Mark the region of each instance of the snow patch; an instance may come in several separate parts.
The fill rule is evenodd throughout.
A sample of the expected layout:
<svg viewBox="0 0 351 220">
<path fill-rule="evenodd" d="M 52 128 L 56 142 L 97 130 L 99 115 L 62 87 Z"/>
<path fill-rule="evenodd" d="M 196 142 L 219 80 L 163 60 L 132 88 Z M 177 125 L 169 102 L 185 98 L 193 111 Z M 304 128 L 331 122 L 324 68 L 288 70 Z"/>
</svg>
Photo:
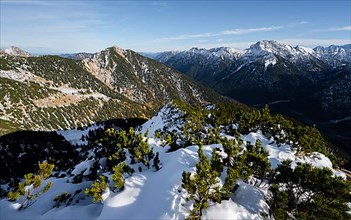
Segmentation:
<svg viewBox="0 0 351 220">
<path fill-rule="evenodd" d="M 277 61 L 277 59 L 273 58 L 274 59 L 269 59 L 265 60 L 265 65 L 264 63 L 265 67 L 265 71 L 269 66 L 273 66 L 276 65 Z"/>
</svg>

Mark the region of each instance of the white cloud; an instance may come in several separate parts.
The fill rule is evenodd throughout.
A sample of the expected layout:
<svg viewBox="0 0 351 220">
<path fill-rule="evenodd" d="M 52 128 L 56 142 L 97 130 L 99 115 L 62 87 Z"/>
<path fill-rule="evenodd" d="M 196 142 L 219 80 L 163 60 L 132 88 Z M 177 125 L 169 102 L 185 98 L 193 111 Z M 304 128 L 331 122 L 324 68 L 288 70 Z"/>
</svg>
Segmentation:
<svg viewBox="0 0 351 220">
<path fill-rule="evenodd" d="M 351 31 L 351 26 L 345 26 L 341 27 L 336 27 L 324 29 L 317 29 L 311 31 L 315 32 L 327 32 L 342 31 Z"/>
<path fill-rule="evenodd" d="M 155 41 L 162 42 L 167 42 L 179 40 L 185 40 L 195 38 L 201 38 L 208 37 L 219 36 L 218 34 L 214 33 L 202 33 L 200 34 L 190 34 L 180 35 L 173 37 L 160 38 L 155 40 Z"/>
<path fill-rule="evenodd" d="M 181 40 L 185 40 L 197 38 L 216 37 L 224 36 L 229 35 L 240 35 L 254 33 L 261 32 L 265 32 L 277 30 L 285 28 L 291 28 L 296 26 L 299 25 L 307 24 L 309 22 L 305 21 L 300 21 L 302 22 L 288 23 L 290 24 L 276 26 L 274 25 L 266 27 L 249 28 L 241 29 L 235 29 L 225 30 L 217 32 L 210 32 L 195 34 L 185 34 L 172 37 L 168 37 L 160 38 L 157 39 L 153 42 L 168 42 Z"/>
<path fill-rule="evenodd" d="M 286 26 L 290 28 L 301 25 L 307 24 L 310 22 L 305 21 L 301 21 L 299 22 L 295 22 L 287 24 Z"/>
<path fill-rule="evenodd" d="M 235 29 L 222 31 L 218 33 L 220 35 L 218 36 L 225 35 L 238 35 L 251 33 L 258 32 L 264 32 L 269 31 L 278 30 L 283 28 L 283 26 L 272 26 L 270 27 L 253 28 L 245 29 Z"/>
<path fill-rule="evenodd" d="M 249 48 L 253 44 L 255 44 L 259 40 L 263 39 L 259 39 L 251 41 L 223 42 L 218 40 L 223 40 L 221 39 L 217 39 L 212 42 L 209 41 L 205 42 L 189 43 L 173 45 L 171 44 L 155 44 L 150 47 L 150 43 L 149 45 L 136 45 L 131 48 L 137 51 L 155 52 L 173 50 L 187 50 L 195 46 L 201 48 L 209 49 L 213 48 L 222 47 L 229 47 L 237 49 L 242 50 Z M 287 44 L 292 46 L 296 46 L 298 45 L 306 47 L 313 48 L 320 45 L 321 46 L 340 45 L 351 44 L 351 39 L 320 39 L 312 38 L 314 39 L 300 38 L 284 38 L 282 39 L 272 39 L 282 43 Z"/>
<path fill-rule="evenodd" d="M 239 35 L 252 33 L 257 32 L 263 32 L 277 30 L 283 28 L 283 26 L 272 26 L 268 27 L 251 28 L 245 29 L 237 29 L 225 30 L 218 32 L 211 32 L 196 34 L 188 34 L 180 35 L 173 37 L 168 37 L 156 39 L 155 42 L 167 42 L 181 40 L 185 40 L 197 38 L 201 38 L 212 37 L 230 35 Z"/>
</svg>

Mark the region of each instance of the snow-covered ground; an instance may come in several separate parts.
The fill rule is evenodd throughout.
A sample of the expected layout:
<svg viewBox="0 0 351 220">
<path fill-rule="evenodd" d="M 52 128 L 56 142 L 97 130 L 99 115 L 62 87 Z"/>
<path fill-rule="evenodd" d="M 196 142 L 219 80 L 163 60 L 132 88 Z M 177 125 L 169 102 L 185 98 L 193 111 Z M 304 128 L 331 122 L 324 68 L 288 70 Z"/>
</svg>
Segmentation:
<svg viewBox="0 0 351 220">
<path fill-rule="evenodd" d="M 176 128 L 175 121 L 179 120 L 180 111 L 175 111 L 168 107 L 164 107 L 159 113 L 143 125 L 140 132 L 144 133 L 149 130 L 148 144 L 158 153 L 163 167 L 158 171 L 151 169 L 136 173 L 125 179 L 125 188 L 120 192 L 105 191 L 102 203 L 93 204 L 90 197 L 86 198 L 82 192 L 75 197 L 78 202 L 67 206 L 63 205 L 58 208 L 53 208 L 55 196 L 65 192 L 73 194 L 76 190 L 90 187 L 92 181 L 84 181 L 78 184 L 71 183 L 70 177 L 58 178 L 51 178 L 47 181 L 52 181 L 53 185 L 49 191 L 41 196 L 33 205 L 22 211 L 18 211 L 20 201 L 16 202 L 11 202 L 6 199 L 0 200 L 0 219 L 183 219 L 189 215 L 189 209 L 191 205 L 186 199 L 186 191 L 181 187 L 182 171 L 195 172 L 195 166 L 198 160 L 198 146 L 191 146 L 172 152 L 167 152 L 168 146 L 162 146 L 162 142 L 153 136 L 156 130 L 165 128 L 170 130 Z M 229 200 L 225 200 L 218 204 L 210 204 L 209 208 L 203 212 L 203 219 L 263 219 L 261 213 L 268 213 L 269 207 L 265 201 L 265 190 L 257 188 L 238 179 L 239 188 Z M 269 160 L 274 168 L 284 160 L 289 159 L 295 164 L 299 162 L 312 164 L 317 167 L 327 167 L 332 169 L 332 165 L 329 159 L 320 153 L 313 153 L 309 156 L 301 157 L 295 156 L 296 152 L 287 145 L 278 145 L 272 140 L 268 139 L 258 131 L 241 136 L 244 142 L 249 141 L 254 144 L 256 140 L 261 140 L 263 146 L 269 153 Z M 58 132 L 72 143 L 82 143 L 80 137 L 91 129 L 82 130 L 60 131 Z M 77 165 L 72 173 L 88 173 L 89 160 Z M 213 148 L 222 148 L 221 144 L 203 145 L 205 155 L 210 156 Z M 334 171 L 335 175 L 344 175 L 340 172 Z M 235 138 L 227 135 L 221 134 L 229 138 Z"/>
<path fill-rule="evenodd" d="M 56 131 L 57 134 L 61 135 L 68 141 L 72 144 L 74 145 L 77 144 L 81 145 L 82 144 L 87 144 L 87 141 L 83 141 L 82 139 L 83 135 L 86 136 L 88 135 L 89 131 L 91 131 L 99 128 L 103 128 L 103 126 L 101 125 L 93 124 L 92 126 L 86 127 L 82 129 L 63 130 Z"/>
</svg>

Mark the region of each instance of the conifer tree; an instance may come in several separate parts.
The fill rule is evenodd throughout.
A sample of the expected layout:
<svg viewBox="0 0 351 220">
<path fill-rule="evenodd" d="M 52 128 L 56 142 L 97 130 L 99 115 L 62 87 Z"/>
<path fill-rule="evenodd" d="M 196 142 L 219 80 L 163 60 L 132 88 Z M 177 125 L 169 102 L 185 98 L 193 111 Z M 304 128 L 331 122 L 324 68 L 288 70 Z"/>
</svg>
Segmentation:
<svg viewBox="0 0 351 220">
<path fill-rule="evenodd" d="M 135 152 L 135 160 L 142 163 L 148 168 L 150 167 L 150 161 L 153 157 L 154 156 L 153 149 L 154 148 L 150 149 L 148 143 L 144 141 L 141 141 L 136 148 L 134 154 Z"/>
<path fill-rule="evenodd" d="M 255 181 L 254 185 L 261 184 L 263 179 L 265 179 L 268 174 L 270 170 L 270 163 L 268 159 L 269 154 L 263 148 L 260 140 L 256 140 L 256 141 L 255 145 L 248 144 L 246 148 L 248 149 L 244 152 L 243 158 L 244 157 L 245 157 L 244 162 L 245 166 L 247 167 L 248 173 L 252 173 L 255 177 L 259 179 L 260 181 L 255 180 Z"/>
<path fill-rule="evenodd" d="M 162 136 L 160 131 L 158 130 L 157 130 L 154 135 L 155 137 L 156 138 L 162 139 L 161 138 Z"/>
<path fill-rule="evenodd" d="M 240 177 L 240 167 L 235 167 L 231 166 L 227 168 L 227 175 L 224 184 L 222 188 L 222 198 L 225 199 L 229 199 L 229 198 L 234 191 L 234 186 L 236 182 Z"/>
<path fill-rule="evenodd" d="M 317 168 L 313 167 L 309 164 L 298 164 L 293 170 L 291 167 L 291 161 L 284 161 L 276 170 L 276 172 L 270 182 L 271 183 L 270 190 L 272 195 L 268 202 L 272 210 L 272 213 L 275 219 L 285 219 L 290 218 L 291 215 L 298 219 L 350 219 L 351 215 L 349 214 L 350 208 L 347 204 L 351 202 L 351 184 L 350 182 L 339 177 L 335 177 L 330 169 L 326 168 Z"/>
<path fill-rule="evenodd" d="M 54 164 L 49 164 L 46 162 L 44 162 L 39 164 L 39 171 L 37 175 L 35 175 L 32 173 L 26 174 L 24 177 L 24 182 L 20 182 L 16 191 L 10 191 L 8 194 L 9 201 L 10 200 L 14 201 L 18 199 L 22 196 L 24 196 L 24 200 L 19 209 L 20 210 L 24 209 L 31 205 L 34 202 L 32 201 L 41 195 L 41 194 L 45 193 L 51 188 L 52 182 L 48 182 L 40 191 L 39 188 L 43 181 L 50 177 L 51 174 L 54 168 Z"/>
<path fill-rule="evenodd" d="M 222 158 L 218 152 L 217 149 L 213 149 L 212 153 L 211 164 L 211 168 L 215 170 L 216 172 L 221 173 L 223 170 L 223 163 Z"/>
<path fill-rule="evenodd" d="M 171 144 L 172 142 L 172 137 L 170 133 L 169 132 L 166 136 L 166 140 L 167 144 Z"/>
<path fill-rule="evenodd" d="M 149 129 L 147 129 L 144 135 L 144 137 L 148 137 L 149 133 Z"/>
<path fill-rule="evenodd" d="M 114 187 L 115 187 L 120 190 L 123 190 L 124 188 L 124 184 L 123 171 L 123 167 L 126 165 L 125 162 L 122 163 L 117 166 L 114 166 L 113 169 L 114 173 L 113 171 L 112 179 L 114 183 Z"/>
<path fill-rule="evenodd" d="M 106 177 L 101 175 L 98 180 L 95 180 L 92 185 L 91 188 L 86 188 L 85 190 L 85 194 L 89 196 L 93 196 L 93 202 L 96 203 L 101 201 L 102 199 L 102 194 L 106 189 L 108 187 L 108 183 L 107 182 Z"/>
<path fill-rule="evenodd" d="M 199 161 L 196 165 L 196 172 L 192 175 L 188 172 L 183 172 L 182 177 L 182 187 L 189 193 L 188 199 L 193 200 L 193 208 L 190 214 L 190 219 L 200 219 L 203 209 L 207 209 L 209 200 L 217 201 L 221 201 L 221 196 L 220 187 L 218 186 L 219 180 L 218 181 L 219 174 L 216 170 L 212 168 L 210 160 L 205 156 L 201 144 L 198 151 Z"/>
</svg>

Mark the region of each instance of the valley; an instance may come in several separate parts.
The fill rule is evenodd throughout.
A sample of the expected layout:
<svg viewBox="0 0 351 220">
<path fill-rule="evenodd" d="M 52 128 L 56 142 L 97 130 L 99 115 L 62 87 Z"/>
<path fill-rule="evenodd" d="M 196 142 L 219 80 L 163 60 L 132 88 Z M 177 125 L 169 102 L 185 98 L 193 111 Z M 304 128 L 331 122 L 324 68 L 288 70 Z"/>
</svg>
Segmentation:
<svg viewBox="0 0 351 220">
<path fill-rule="evenodd" d="M 205 86 L 213 89 L 219 93 L 251 106 L 261 108 L 267 103 L 273 112 L 288 116 L 309 125 L 316 125 L 336 147 L 350 156 L 351 133 L 347 131 L 350 124 L 349 119 L 337 126 L 325 125 L 327 121 L 350 117 L 351 111 L 351 80 L 351 54 L 350 45 L 309 48 L 298 46 L 294 47 L 274 41 L 262 40 L 244 50 L 223 47 L 210 49 L 193 48 L 189 50 L 159 53 L 154 58 L 181 72 Z M 338 133 L 343 134 L 338 137 Z"/>
</svg>

